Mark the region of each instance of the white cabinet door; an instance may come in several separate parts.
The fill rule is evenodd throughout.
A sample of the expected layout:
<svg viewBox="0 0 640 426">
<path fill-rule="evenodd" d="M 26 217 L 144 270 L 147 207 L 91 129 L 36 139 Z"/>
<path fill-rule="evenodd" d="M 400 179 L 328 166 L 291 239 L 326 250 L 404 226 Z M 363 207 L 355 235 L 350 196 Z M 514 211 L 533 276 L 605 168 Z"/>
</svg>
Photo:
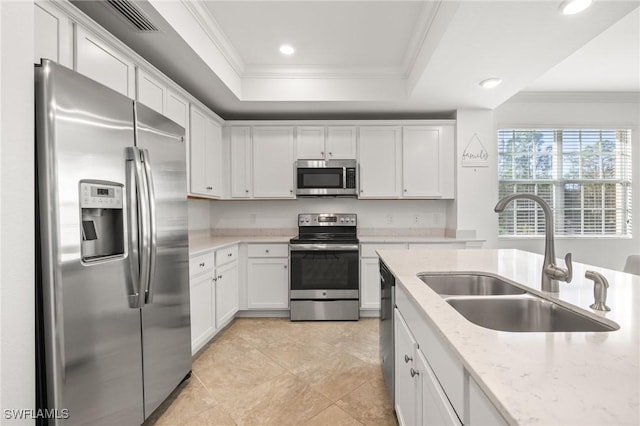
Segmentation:
<svg viewBox="0 0 640 426">
<path fill-rule="evenodd" d="M 215 283 L 216 321 L 216 328 L 220 328 L 230 321 L 238 310 L 239 304 L 238 269 L 238 263 L 235 261 L 223 266 L 217 267 L 217 275 Z"/>
<path fill-rule="evenodd" d="M 327 128 L 326 151 L 326 159 L 357 159 L 356 127 L 348 126 L 335 126 Z"/>
<path fill-rule="evenodd" d="M 252 195 L 251 181 L 252 171 L 252 161 L 251 156 L 252 152 L 251 143 L 251 127 L 231 127 L 229 131 L 231 159 L 231 198 L 250 198 Z"/>
<path fill-rule="evenodd" d="M 415 353 L 417 349 L 417 345 L 415 340 L 398 309 L 394 309 L 395 370 L 395 408 L 399 423 L 401 425 L 411 426 L 420 424 L 421 408 L 419 405 L 419 401 L 420 384 L 418 375 L 412 375 L 416 368 L 414 361 Z"/>
<path fill-rule="evenodd" d="M 137 68 L 137 85 L 136 89 L 137 94 L 136 99 L 143 104 L 161 114 L 165 114 L 166 92 L 166 87 L 159 81 L 140 68 Z"/>
<path fill-rule="evenodd" d="M 253 127 L 253 198 L 295 198 L 293 189 L 294 175 L 294 148 L 293 127 Z"/>
<path fill-rule="evenodd" d="M 248 309 L 288 309 L 288 259 L 284 258 L 248 258 Z"/>
<path fill-rule="evenodd" d="M 401 127 L 390 127 L 376 126 L 374 127 L 361 127 L 358 148 L 360 179 L 360 191 L 359 198 L 398 198 L 401 193 Z"/>
<path fill-rule="evenodd" d="M 425 198 L 430 197 L 438 198 L 442 196 L 440 181 L 440 144 L 440 133 L 438 128 L 420 127 L 403 127 L 402 156 L 403 186 L 403 197 Z"/>
<path fill-rule="evenodd" d="M 360 305 L 361 309 L 380 309 L 380 280 L 379 263 L 377 258 L 361 258 Z"/>
<path fill-rule="evenodd" d="M 466 422 L 468 425 L 491 426 L 500 426 L 508 424 L 495 407 L 478 386 L 474 379 L 469 378 L 469 404 L 469 417 Z"/>
<path fill-rule="evenodd" d="M 296 147 L 296 159 L 317 159 L 321 160 L 325 158 L 325 135 L 323 126 L 301 126 L 297 128 Z"/>
<path fill-rule="evenodd" d="M 213 276 L 208 273 L 190 279 L 190 301 L 192 354 L 199 350 L 214 332 L 215 328 L 215 309 L 214 296 L 212 284 Z"/>
<path fill-rule="evenodd" d="M 133 98 L 135 90 L 135 66 L 133 62 L 99 38 L 86 30 L 81 25 L 76 25 L 76 70 L 90 78 L 127 96 Z"/>
<path fill-rule="evenodd" d="M 187 130 L 188 130 L 189 116 L 189 101 L 185 98 L 169 89 L 166 93 L 164 111 L 165 116 L 178 124 Z"/>
<path fill-rule="evenodd" d="M 34 5 L 34 63 L 40 63 L 41 58 L 49 59 L 72 69 L 73 65 L 72 45 L 73 47 L 72 32 L 72 26 L 71 22 L 66 15 L 47 2 L 38 1 Z"/>
<path fill-rule="evenodd" d="M 461 423 L 456 414 L 440 384 L 421 351 L 417 349 L 415 360 L 415 368 L 418 372 L 420 383 L 420 392 L 421 396 L 419 400 L 421 404 L 419 415 L 421 418 L 417 424 L 428 426 L 460 426 Z M 476 423 L 470 423 L 475 425 Z"/>
<path fill-rule="evenodd" d="M 220 126 L 216 123 L 203 111 L 192 105 L 191 109 L 190 132 L 190 193 L 212 197 L 220 197 L 222 193 L 221 174 L 222 138 Z"/>
</svg>

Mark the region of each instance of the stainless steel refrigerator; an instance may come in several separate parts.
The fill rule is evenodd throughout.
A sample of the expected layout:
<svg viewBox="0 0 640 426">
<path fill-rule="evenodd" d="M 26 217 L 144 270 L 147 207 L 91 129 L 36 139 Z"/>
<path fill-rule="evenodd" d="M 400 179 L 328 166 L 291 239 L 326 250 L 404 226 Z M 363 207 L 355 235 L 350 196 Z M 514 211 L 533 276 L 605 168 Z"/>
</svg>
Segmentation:
<svg viewBox="0 0 640 426">
<path fill-rule="evenodd" d="M 35 68 L 38 243 L 37 317 L 38 405 L 58 417 L 49 424 L 140 425 L 190 373 L 191 367 L 186 180 L 184 129 L 158 113 L 90 79 L 48 60 L 43 60 Z"/>
</svg>

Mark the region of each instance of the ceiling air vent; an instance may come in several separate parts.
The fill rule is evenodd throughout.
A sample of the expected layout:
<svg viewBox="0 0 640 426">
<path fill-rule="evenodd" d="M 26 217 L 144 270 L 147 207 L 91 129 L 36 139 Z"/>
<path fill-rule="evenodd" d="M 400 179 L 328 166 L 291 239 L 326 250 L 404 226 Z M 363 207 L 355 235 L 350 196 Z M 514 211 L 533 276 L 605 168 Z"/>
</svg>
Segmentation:
<svg viewBox="0 0 640 426">
<path fill-rule="evenodd" d="M 159 30 L 132 1 L 126 0 L 107 0 L 107 3 L 110 5 L 136 29 L 141 32 L 158 32 Z"/>
</svg>

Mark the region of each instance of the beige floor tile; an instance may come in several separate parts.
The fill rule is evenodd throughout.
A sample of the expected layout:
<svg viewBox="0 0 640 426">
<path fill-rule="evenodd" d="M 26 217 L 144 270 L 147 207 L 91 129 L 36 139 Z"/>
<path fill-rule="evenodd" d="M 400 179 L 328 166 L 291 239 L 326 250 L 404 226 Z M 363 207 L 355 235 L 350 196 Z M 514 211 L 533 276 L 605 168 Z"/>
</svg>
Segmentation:
<svg viewBox="0 0 640 426">
<path fill-rule="evenodd" d="M 335 404 L 357 420 L 366 425 L 397 425 L 397 421 L 390 402 L 386 394 L 386 389 L 378 384 L 367 383 L 345 396 Z"/>
<path fill-rule="evenodd" d="M 160 406 L 147 422 L 149 424 L 154 424 L 158 426 L 176 424 L 184 420 L 190 419 L 199 414 L 216 406 L 217 402 L 198 379 L 193 374 L 190 379 L 173 392 L 169 399 Z"/>
<path fill-rule="evenodd" d="M 379 368 L 378 364 L 371 364 L 361 360 L 348 354 L 343 353 L 338 356 L 330 360 L 314 365 L 315 368 L 307 370 L 298 375 L 312 385 L 314 389 L 321 393 L 334 402 L 346 394 L 356 389 L 369 380 L 372 374 Z"/>
<path fill-rule="evenodd" d="M 224 408 L 220 405 L 206 410 L 192 417 L 181 419 L 174 423 L 175 426 L 235 426 L 237 424 Z"/>
<path fill-rule="evenodd" d="M 303 425 L 307 426 L 359 426 L 363 425 L 334 404 L 324 410 Z"/>
</svg>

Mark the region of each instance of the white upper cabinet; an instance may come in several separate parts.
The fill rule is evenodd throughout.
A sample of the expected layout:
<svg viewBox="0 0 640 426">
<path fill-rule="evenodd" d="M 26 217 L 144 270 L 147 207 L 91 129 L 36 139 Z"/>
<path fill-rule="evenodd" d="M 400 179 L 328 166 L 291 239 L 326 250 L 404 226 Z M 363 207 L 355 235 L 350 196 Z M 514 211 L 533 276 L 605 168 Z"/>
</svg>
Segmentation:
<svg viewBox="0 0 640 426">
<path fill-rule="evenodd" d="M 401 193 L 401 128 L 394 126 L 369 126 L 360 128 L 360 137 L 358 145 L 360 180 L 360 191 L 359 198 L 399 198 Z"/>
<path fill-rule="evenodd" d="M 251 131 L 251 127 L 231 127 L 229 131 L 231 163 L 231 198 L 252 198 L 252 160 L 251 156 L 252 152 Z"/>
<path fill-rule="evenodd" d="M 135 91 L 135 67 L 134 63 L 121 53 L 110 46 L 100 38 L 89 32 L 79 25 L 76 25 L 76 70 L 90 78 L 127 96 L 133 98 Z"/>
<path fill-rule="evenodd" d="M 137 68 L 136 100 L 161 114 L 165 114 L 166 98 L 167 89 L 161 82 L 140 68 Z"/>
<path fill-rule="evenodd" d="M 189 116 L 189 101 L 178 94 L 170 90 L 167 90 L 165 98 L 164 115 L 181 126 L 188 130 Z"/>
<path fill-rule="evenodd" d="M 302 126 L 297 128 L 296 149 L 297 155 L 297 159 L 314 159 L 323 160 L 325 157 L 325 128 L 322 126 Z"/>
<path fill-rule="evenodd" d="M 253 128 L 253 198 L 295 198 L 293 185 L 294 181 L 294 142 L 293 127 L 278 127 L 262 126 Z"/>
<path fill-rule="evenodd" d="M 453 198 L 454 178 L 453 137 L 453 129 L 441 126 L 416 126 L 403 128 L 402 153 L 402 166 L 403 188 L 402 196 L 408 198 Z"/>
<path fill-rule="evenodd" d="M 332 126 L 328 127 L 320 126 L 297 126 L 296 145 L 297 150 L 296 155 L 296 159 L 316 159 L 320 160 L 343 159 L 356 159 L 356 127 L 352 126 Z"/>
<path fill-rule="evenodd" d="M 34 7 L 34 63 L 40 63 L 41 58 L 49 59 L 72 69 L 73 65 L 72 40 L 72 23 L 62 12 L 47 2 L 35 2 Z"/>
<path fill-rule="evenodd" d="M 222 135 L 221 128 L 213 119 L 200 109 L 192 105 L 191 108 L 190 131 L 190 191 L 194 194 L 217 198 L 222 196 L 221 162 L 222 152 Z"/>
<path fill-rule="evenodd" d="M 333 126 L 327 128 L 326 147 L 326 159 L 357 159 L 357 144 L 356 140 L 357 128 L 354 126 Z"/>
</svg>

